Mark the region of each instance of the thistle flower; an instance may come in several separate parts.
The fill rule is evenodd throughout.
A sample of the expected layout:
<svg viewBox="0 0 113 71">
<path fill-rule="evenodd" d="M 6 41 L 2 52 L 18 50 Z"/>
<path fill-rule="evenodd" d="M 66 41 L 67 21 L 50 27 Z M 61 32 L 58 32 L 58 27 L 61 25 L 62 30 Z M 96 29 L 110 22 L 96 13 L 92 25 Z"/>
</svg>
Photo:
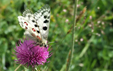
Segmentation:
<svg viewBox="0 0 113 71">
<path fill-rule="evenodd" d="M 40 47 L 38 44 L 37 47 L 35 43 L 34 45 L 35 42 L 31 40 L 24 40 L 24 41 L 22 44 L 20 40 L 19 45 L 20 46 L 16 46 L 15 52 L 16 51 L 17 60 L 16 61 L 21 64 L 24 65 L 35 67 L 35 65 L 44 65 L 42 64 L 46 63 L 47 59 L 50 57 L 49 54 L 48 47 Z"/>
</svg>

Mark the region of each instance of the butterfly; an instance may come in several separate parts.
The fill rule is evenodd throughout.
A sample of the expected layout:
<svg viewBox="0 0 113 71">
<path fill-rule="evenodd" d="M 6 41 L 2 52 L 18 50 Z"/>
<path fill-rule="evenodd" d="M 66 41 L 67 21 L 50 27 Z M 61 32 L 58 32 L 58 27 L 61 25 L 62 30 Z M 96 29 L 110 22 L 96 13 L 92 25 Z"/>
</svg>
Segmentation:
<svg viewBox="0 0 113 71">
<path fill-rule="evenodd" d="M 27 39 L 33 40 L 37 42 L 38 45 L 47 47 L 47 40 L 49 31 L 50 17 L 50 7 L 47 5 L 44 6 L 35 13 L 33 14 L 30 10 L 26 10 L 23 12 L 23 16 L 18 16 L 19 23 L 22 28 L 25 29 L 24 35 L 25 35 Z"/>
</svg>

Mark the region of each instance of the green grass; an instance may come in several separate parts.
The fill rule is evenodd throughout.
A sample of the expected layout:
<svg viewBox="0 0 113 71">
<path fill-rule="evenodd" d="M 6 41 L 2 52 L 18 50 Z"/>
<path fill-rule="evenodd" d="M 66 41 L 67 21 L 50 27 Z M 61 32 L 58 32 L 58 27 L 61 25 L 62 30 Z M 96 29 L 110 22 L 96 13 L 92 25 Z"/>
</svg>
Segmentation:
<svg viewBox="0 0 113 71">
<path fill-rule="evenodd" d="M 50 5 L 51 9 L 51 19 L 49 31 L 48 42 L 56 42 L 50 44 L 52 51 L 51 49 L 52 56 L 47 60 L 51 62 L 49 62 L 42 66 L 38 66 L 37 68 L 42 71 L 42 70 L 47 71 L 65 71 L 69 51 L 72 45 L 72 33 L 67 34 L 68 30 L 72 27 L 73 21 L 74 4 L 74 0 L 71 1 L 67 0 L 34 0 L 30 1 L 24 0 L 0 0 L 0 71 L 12 71 L 16 69 L 19 65 L 14 60 L 16 59 L 15 52 L 14 50 L 17 43 L 20 39 L 23 40 L 24 36 L 24 34 L 23 36 L 24 31 L 20 26 L 18 21 L 17 16 L 22 15 L 22 13 L 25 9 L 29 9 L 33 12 L 35 12 L 39 9 L 46 4 Z M 75 36 L 73 40 L 75 40 L 74 47 L 74 51 L 73 56 L 72 63 L 70 67 L 70 71 L 113 71 L 113 27 L 113 5 L 113 1 L 111 0 L 78 0 L 77 16 L 80 16 L 81 11 L 86 7 L 86 10 L 81 17 L 77 23 L 75 29 Z M 17 70 L 19 71 L 24 70 L 29 71 L 23 66 L 22 66 Z"/>
</svg>

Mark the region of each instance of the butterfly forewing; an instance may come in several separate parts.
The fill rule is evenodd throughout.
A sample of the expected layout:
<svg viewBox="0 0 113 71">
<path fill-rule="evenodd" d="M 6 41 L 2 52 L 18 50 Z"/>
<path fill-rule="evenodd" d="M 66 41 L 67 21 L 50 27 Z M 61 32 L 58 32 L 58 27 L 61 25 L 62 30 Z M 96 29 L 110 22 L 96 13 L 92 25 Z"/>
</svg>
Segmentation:
<svg viewBox="0 0 113 71">
<path fill-rule="evenodd" d="M 40 32 L 42 36 L 42 38 L 47 39 L 49 31 L 49 27 L 50 19 L 50 7 L 48 5 L 44 5 L 46 6 L 42 7 L 39 11 L 34 14 L 35 16 L 35 20 L 36 18 L 37 23 L 39 26 Z"/>
<path fill-rule="evenodd" d="M 39 40 L 43 42 L 41 43 L 47 44 L 47 39 L 49 30 L 50 16 L 50 7 L 47 5 L 44 6 L 44 7 L 39 10 L 34 14 L 32 14 L 30 10 L 27 10 L 23 12 L 23 16 L 18 16 L 19 23 L 22 28 L 26 30 L 24 34 L 26 37 L 26 38 L 31 39 L 36 41 L 36 40 L 40 41 Z"/>
<path fill-rule="evenodd" d="M 23 16 L 18 16 L 20 26 L 24 29 L 26 30 L 24 34 L 26 37 L 26 38 L 31 39 L 31 37 L 35 37 L 33 39 L 35 38 L 35 40 L 38 40 L 36 39 L 41 40 L 41 34 L 37 34 L 37 30 L 39 30 L 37 27 L 36 29 L 34 25 L 36 24 L 36 20 L 35 19 L 34 14 L 32 14 L 29 10 L 25 10 L 27 11 L 24 11 Z M 28 36 L 29 36 L 29 37 L 28 38 Z M 37 39 L 37 37 L 38 37 L 38 38 Z"/>
</svg>

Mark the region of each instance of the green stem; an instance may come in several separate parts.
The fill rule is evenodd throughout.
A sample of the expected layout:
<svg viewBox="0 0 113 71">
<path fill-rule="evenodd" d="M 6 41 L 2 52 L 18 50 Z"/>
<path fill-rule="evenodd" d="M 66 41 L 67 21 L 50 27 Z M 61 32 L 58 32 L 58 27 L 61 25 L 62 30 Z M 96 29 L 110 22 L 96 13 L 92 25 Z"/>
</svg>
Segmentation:
<svg viewBox="0 0 113 71">
<path fill-rule="evenodd" d="M 35 71 L 35 67 L 34 68 L 33 66 L 32 71 Z"/>
<path fill-rule="evenodd" d="M 22 67 L 21 63 L 14 71 L 17 71 L 18 70 L 21 65 Z"/>
<path fill-rule="evenodd" d="M 72 61 L 73 52 L 74 48 L 74 37 L 75 27 L 74 27 L 76 23 L 76 19 L 77 9 L 77 4 L 78 0 L 75 0 L 74 9 L 74 13 L 73 24 L 72 37 L 72 45 L 71 50 L 71 54 L 68 59 L 69 59 L 69 62 L 67 62 L 67 66 L 66 71 L 69 71 L 69 68 Z"/>
</svg>

